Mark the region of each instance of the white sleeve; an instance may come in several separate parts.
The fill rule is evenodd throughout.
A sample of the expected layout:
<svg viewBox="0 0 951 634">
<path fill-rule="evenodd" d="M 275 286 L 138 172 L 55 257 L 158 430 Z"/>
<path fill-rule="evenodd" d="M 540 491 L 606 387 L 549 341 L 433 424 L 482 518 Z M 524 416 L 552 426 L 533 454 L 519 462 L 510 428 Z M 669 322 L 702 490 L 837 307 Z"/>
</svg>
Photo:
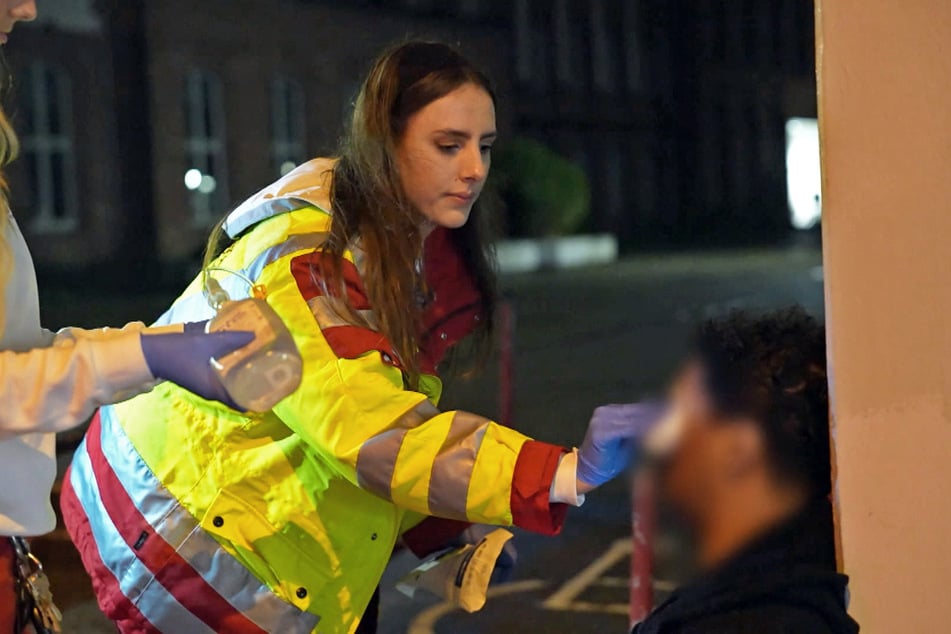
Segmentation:
<svg viewBox="0 0 951 634">
<path fill-rule="evenodd" d="M 577 507 L 581 506 L 585 500 L 585 496 L 577 493 L 577 448 L 570 453 L 564 454 L 560 460 L 553 479 L 550 492 L 550 501 L 554 503 L 562 503 Z"/>
<path fill-rule="evenodd" d="M 50 347 L 33 349 L 25 352 L 0 351 L 0 439 L 23 433 L 63 431 L 84 422 L 98 406 L 119 401 L 150 389 L 155 383 L 142 352 L 140 341 L 141 324 L 131 324 L 123 329 L 86 330 L 71 328 L 58 332 Z"/>
</svg>

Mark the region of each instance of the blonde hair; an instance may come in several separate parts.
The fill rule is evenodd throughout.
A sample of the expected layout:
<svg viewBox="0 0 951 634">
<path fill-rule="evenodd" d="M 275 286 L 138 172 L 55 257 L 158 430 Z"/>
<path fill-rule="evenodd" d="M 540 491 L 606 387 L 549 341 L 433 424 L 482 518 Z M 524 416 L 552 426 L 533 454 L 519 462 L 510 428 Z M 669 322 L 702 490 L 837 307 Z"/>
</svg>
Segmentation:
<svg viewBox="0 0 951 634">
<path fill-rule="evenodd" d="M 8 198 L 9 190 L 4 168 L 17 157 L 20 147 L 18 138 L 12 125 L 1 104 L 0 107 L 0 335 L 5 329 L 6 308 L 5 303 L 7 285 L 12 275 L 14 263 L 11 248 L 6 239 L 7 225 L 9 221 L 9 202 Z M 4 76 L 0 80 L 3 86 L 9 86 L 10 76 L 7 70 L 5 61 L 0 55 L 0 70 Z"/>
</svg>

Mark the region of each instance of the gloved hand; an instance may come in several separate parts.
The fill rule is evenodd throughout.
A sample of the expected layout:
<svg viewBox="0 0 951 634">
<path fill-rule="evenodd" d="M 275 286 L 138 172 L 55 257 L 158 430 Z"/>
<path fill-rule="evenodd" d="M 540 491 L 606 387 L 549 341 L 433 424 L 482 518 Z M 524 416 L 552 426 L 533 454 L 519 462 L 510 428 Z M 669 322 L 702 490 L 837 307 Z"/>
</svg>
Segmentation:
<svg viewBox="0 0 951 634">
<path fill-rule="evenodd" d="M 579 481 L 579 492 L 600 486 L 616 477 L 626 470 L 631 460 L 631 445 L 638 440 L 643 438 L 654 425 L 661 420 L 665 406 L 657 402 L 638 403 L 602 406 L 595 409 L 584 440 L 578 452 L 577 480 Z"/>
<path fill-rule="evenodd" d="M 503 547 L 502 551 L 497 560 L 490 581 L 490 585 L 507 582 L 511 580 L 518 557 L 513 540 L 509 540 Z M 499 527 L 481 524 L 474 524 L 467 528 L 460 536 L 461 544 L 467 544 L 478 545 L 484 537 Z"/>
<path fill-rule="evenodd" d="M 206 322 L 185 323 L 182 333 L 149 334 L 145 331 L 141 336 L 141 347 L 148 367 L 155 378 L 170 381 L 203 398 L 220 402 L 233 409 L 240 409 L 231 399 L 209 362 L 211 358 L 219 358 L 251 343 L 254 339 L 254 332 L 237 331 L 205 333 Z"/>
</svg>

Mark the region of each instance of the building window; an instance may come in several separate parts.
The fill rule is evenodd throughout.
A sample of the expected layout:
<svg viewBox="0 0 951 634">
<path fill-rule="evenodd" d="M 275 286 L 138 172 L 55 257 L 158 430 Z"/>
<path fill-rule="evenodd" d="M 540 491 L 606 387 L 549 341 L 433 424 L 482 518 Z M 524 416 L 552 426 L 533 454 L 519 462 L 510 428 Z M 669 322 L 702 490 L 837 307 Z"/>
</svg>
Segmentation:
<svg viewBox="0 0 951 634">
<path fill-rule="evenodd" d="M 571 93 L 584 93 L 588 87 L 591 64 L 597 61 L 592 59 L 592 48 L 598 44 L 591 37 L 592 22 L 599 7 L 587 3 L 583 5 L 567 0 L 558 0 L 550 7 L 540 7 L 541 11 L 533 18 L 543 25 L 546 17 L 551 20 L 552 29 L 547 39 L 536 39 L 535 46 L 542 50 L 552 48 L 555 79 L 561 91 Z M 539 63 L 544 63 L 541 57 Z"/>
<path fill-rule="evenodd" d="M 555 46 L 555 68 L 557 80 L 560 86 L 569 90 L 576 86 L 576 79 L 575 66 L 580 52 L 576 46 L 573 30 L 574 22 L 571 15 L 568 0 L 555 0 L 551 12 L 554 25 L 554 31 L 552 39 Z"/>
<path fill-rule="evenodd" d="M 306 160 L 305 127 L 305 93 L 303 87 L 297 82 L 284 78 L 279 78 L 272 84 L 271 113 L 272 147 L 272 159 L 275 172 L 282 176 L 289 172 Z"/>
<path fill-rule="evenodd" d="M 621 17 L 613 5 L 609 7 L 604 0 L 594 0 L 589 3 L 590 11 L 590 33 L 593 85 L 598 92 L 611 93 L 617 89 L 618 69 L 618 61 L 621 57 L 621 48 L 620 44 L 623 39 L 623 34 L 617 30 L 621 22 Z"/>
<path fill-rule="evenodd" d="M 521 84 L 529 84 L 532 78 L 533 62 L 533 40 L 531 6 L 527 0 L 515 0 L 515 6 L 514 10 L 515 16 L 516 48 L 516 74 Z"/>
<path fill-rule="evenodd" d="M 551 7 L 538 3 L 533 3 L 528 0 L 517 0 L 515 7 L 515 24 L 517 53 L 516 62 L 516 71 L 518 80 L 523 87 L 533 92 L 540 93 L 549 91 L 557 69 L 555 65 L 557 54 L 552 41 L 555 31 Z"/>
<path fill-rule="evenodd" d="M 206 226 L 212 224 L 218 215 L 224 211 L 227 204 L 227 174 L 224 107 L 221 81 L 216 75 L 202 70 L 191 70 L 186 77 L 185 95 L 186 151 L 186 169 L 183 182 L 188 191 L 193 223 L 198 226 Z"/>
<path fill-rule="evenodd" d="M 20 127 L 22 150 L 27 173 L 28 189 L 32 196 L 31 207 L 36 214 L 31 222 L 33 230 L 40 233 L 65 232 L 75 229 L 78 224 L 78 203 L 72 115 L 72 101 L 70 77 L 64 69 L 40 61 L 31 65 L 21 78 L 21 84 L 23 123 Z"/>
<path fill-rule="evenodd" d="M 532 5 L 531 24 L 531 74 L 529 80 L 530 85 L 539 92 L 546 92 L 551 90 L 553 77 L 555 70 L 554 65 L 556 50 L 552 43 L 553 25 L 553 17 L 548 7 L 536 3 Z"/>
<path fill-rule="evenodd" d="M 637 3 L 622 3 L 621 17 L 617 24 L 620 29 L 619 38 L 622 44 L 624 71 L 624 78 L 627 90 L 630 94 L 642 94 L 647 88 L 643 46 L 644 42 L 643 37 L 641 13 L 641 5 Z"/>
</svg>

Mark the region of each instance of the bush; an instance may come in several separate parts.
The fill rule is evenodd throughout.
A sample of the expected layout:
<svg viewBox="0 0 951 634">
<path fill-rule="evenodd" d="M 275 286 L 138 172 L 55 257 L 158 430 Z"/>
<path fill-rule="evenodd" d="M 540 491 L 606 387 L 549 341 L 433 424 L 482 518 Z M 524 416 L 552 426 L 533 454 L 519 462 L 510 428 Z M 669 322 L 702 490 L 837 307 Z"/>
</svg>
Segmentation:
<svg viewBox="0 0 951 634">
<path fill-rule="evenodd" d="M 580 165 L 556 153 L 541 143 L 521 137 L 509 143 L 494 154 L 492 169 L 499 193 L 507 208 L 509 232 L 517 236 L 540 237 L 566 235 L 576 232 L 585 222 L 590 214 L 591 206 L 590 186 L 586 174 Z"/>
</svg>

